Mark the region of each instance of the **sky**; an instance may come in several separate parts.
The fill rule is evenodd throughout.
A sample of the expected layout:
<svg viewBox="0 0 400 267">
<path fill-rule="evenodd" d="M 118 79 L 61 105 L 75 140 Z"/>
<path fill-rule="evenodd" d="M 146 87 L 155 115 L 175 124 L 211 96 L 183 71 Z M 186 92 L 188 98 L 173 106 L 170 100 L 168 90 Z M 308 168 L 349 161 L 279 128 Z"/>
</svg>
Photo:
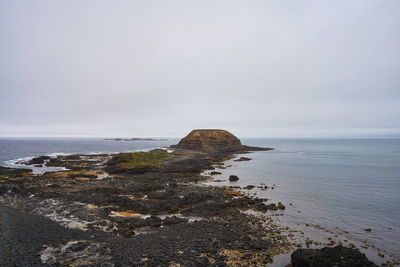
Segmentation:
<svg viewBox="0 0 400 267">
<path fill-rule="evenodd" d="M 400 136 L 400 0 L 301 1 L 271 0 L 204 0 L 200 1 L 182 0 L 145 1 L 123 0 L 57 0 L 26 1 L 2 0 L 0 4 L 0 136 L 39 136 L 180 137 L 197 128 L 213 128 L 226 129 L 241 137 L 379 137 Z"/>
</svg>

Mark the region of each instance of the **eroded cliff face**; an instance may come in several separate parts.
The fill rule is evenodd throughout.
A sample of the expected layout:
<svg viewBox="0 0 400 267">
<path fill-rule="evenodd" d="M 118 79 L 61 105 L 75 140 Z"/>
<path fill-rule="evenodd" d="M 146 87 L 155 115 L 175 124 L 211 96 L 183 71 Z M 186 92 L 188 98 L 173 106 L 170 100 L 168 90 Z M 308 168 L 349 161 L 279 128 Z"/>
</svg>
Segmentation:
<svg viewBox="0 0 400 267">
<path fill-rule="evenodd" d="M 215 129 L 197 129 L 192 131 L 185 137 L 181 139 L 179 143 L 174 147 L 180 148 L 200 150 L 209 151 L 230 151 L 239 150 L 243 147 L 239 139 L 235 136 L 229 132 L 225 130 Z"/>
</svg>

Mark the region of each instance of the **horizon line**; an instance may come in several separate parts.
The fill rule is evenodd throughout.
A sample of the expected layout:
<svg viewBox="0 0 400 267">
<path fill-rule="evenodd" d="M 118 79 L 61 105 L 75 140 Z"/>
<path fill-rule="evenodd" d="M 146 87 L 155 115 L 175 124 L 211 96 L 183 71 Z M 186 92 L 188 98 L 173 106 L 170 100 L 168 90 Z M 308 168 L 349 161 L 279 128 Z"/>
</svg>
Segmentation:
<svg viewBox="0 0 400 267">
<path fill-rule="evenodd" d="M 138 138 L 171 139 L 182 138 L 187 135 L 181 136 L 128 136 L 124 135 L 118 136 L 107 136 L 85 135 L 0 135 L 0 138 L 100 138 L 104 139 L 125 138 Z M 270 138 L 276 139 L 280 138 L 285 139 L 301 138 L 308 139 L 312 138 L 329 139 L 396 139 L 400 138 L 400 135 L 396 135 L 390 136 L 391 135 L 381 136 L 350 136 L 352 135 L 346 136 L 245 136 L 237 135 L 237 137 L 242 138 Z"/>
</svg>

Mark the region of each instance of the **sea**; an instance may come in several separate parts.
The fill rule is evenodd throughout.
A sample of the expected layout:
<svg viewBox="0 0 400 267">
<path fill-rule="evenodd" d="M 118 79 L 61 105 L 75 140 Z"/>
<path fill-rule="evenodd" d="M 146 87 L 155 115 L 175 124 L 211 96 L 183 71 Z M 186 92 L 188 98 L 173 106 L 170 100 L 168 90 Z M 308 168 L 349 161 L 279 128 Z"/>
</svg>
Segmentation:
<svg viewBox="0 0 400 267">
<path fill-rule="evenodd" d="M 222 185 L 266 185 L 270 188 L 266 190 L 255 188 L 248 192 L 268 199 L 272 203 L 282 202 L 287 208 L 275 217 L 278 222 L 291 228 L 297 229 L 311 239 L 325 241 L 332 240 L 346 244 L 353 243 L 371 259 L 378 263 L 400 259 L 400 139 L 383 138 L 369 139 L 263 138 L 242 138 L 242 143 L 246 145 L 275 148 L 271 151 L 259 151 L 240 156 L 250 157 L 250 161 L 237 162 L 230 159 L 225 165 L 233 165 L 228 168 L 219 170 L 223 173 L 217 177 L 223 181 L 215 184 Z M 43 155 L 113 153 L 146 150 L 165 147 L 178 143 L 178 138 L 156 141 L 116 141 L 97 138 L 0 138 L 0 165 L 15 167 L 18 160 Z M 275 267 L 287 262 L 287 255 L 275 259 Z M 228 181 L 229 175 L 237 175 L 241 179 L 233 184 Z"/>
</svg>

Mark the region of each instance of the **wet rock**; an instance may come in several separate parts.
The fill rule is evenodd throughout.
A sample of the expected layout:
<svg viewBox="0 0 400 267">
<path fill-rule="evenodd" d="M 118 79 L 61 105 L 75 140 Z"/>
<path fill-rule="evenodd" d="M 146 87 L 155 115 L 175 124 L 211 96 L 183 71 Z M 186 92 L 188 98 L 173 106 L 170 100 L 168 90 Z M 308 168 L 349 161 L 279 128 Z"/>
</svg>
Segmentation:
<svg viewBox="0 0 400 267">
<path fill-rule="evenodd" d="M 183 197 L 183 202 L 186 204 L 192 204 L 212 198 L 212 196 L 207 194 L 203 194 L 198 192 L 191 192 L 187 194 Z"/>
<path fill-rule="evenodd" d="M 245 189 L 250 190 L 256 187 L 255 186 L 255 185 L 248 185 L 243 188 Z"/>
<path fill-rule="evenodd" d="M 244 157 L 240 157 L 240 158 L 233 160 L 237 162 L 246 161 L 250 161 L 251 159 L 252 158 Z"/>
<path fill-rule="evenodd" d="M 31 174 L 32 170 L 31 169 L 13 168 L 4 167 L 0 166 L 0 175 L 2 175 L 10 177 L 20 177 L 22 176 Z"/>
<path fill-rule="evenodd" d="M 370 232 L 373 230 L 370 228 L 366 228 L 368 229 L 364 229 L 365 231 Z"/>
<path fill-rule="evenodd" d="M 279 203 L 277 205 L 278 209 L 283 210 L 286 208 L 281 202 L 277 202 Z"/>
<path fill-rule="evenodd" d="M 167 217 L 161 222 L 165 225 L 171 225 L 175 224 L 184 223 L 188 222 L 188 220 L 184 218 L 180 218 L 176 216 L 171 216 Z"/>
<path fill-rule="evenodd" d="M 81 159 L 81 155 L 77 154 L 73 154 L 75 155 L 66 155 L 65 158 L 67 160 L 79 160 Z"/>
<path fill-rule="evenodd" d="M 272 203 L 273 204 L 267 204 L 269 205 L 262 203 L 255 205 L 256 210 L 264 212 L 271 210 L 274 211 L 278 210 L 278 206 L 276 204 Z"/>
<path fill-rule="evenodd" d="M 251 241 L 250 245 L 252 249 L 260 250 L 268 248 L 270 245 L 271 244 L 267 241 L 263 240 L 253 240 L 255 241 Z"/>
<path fill-rule="evenodd" d="M 229 181 L 234 182 L 239 180 L 239 177 L 235 175 L 230 175 L 229 177 Z"/>
<path fill-rule="evenodd" d="M 171 190 L 167 190 L 165 191 L 156 191 L 150 192 L 147 194 L 148 198 L 157 199 L 166 199 L 172 197 L 174 195 L 175 191 Z"/>
<path fill-rule="evenodd" d="M 29 161 L 28 161 L 27 165 L 42 164 L 44 164 L 45 160 L 49 160 L 51 158 L 48 156 L 40 156 L 35 158 L 34 158 Z"/>
<path fill-rule="evenodd" d="M 145 222 L 147 226 L 157 227 L 161 226 L 162 222 L 162 220 L 158 217 L 153 215 L 145 219 Z"/>
<path fill-rule="evenodd" d="M 291 256 L 291 263 L 293 267 L 332 267 L 336 266 L 341 267 L 354 267 L 358 266 L 362 267 L 377 266 L 373 262 L 369 261 L 365 255 L 361 253 L 358 249 L 347 248 L 339 245 L 333 248 L 327 247 L 320 249 L 299 249 L 294 252 Z"/>
<path fill-rule="evenodd" d="M 213 171 L 209 173 L 211 174 L 209 175 L 219 175 L 223 173 L 217 171 Z"/>
</svg>

